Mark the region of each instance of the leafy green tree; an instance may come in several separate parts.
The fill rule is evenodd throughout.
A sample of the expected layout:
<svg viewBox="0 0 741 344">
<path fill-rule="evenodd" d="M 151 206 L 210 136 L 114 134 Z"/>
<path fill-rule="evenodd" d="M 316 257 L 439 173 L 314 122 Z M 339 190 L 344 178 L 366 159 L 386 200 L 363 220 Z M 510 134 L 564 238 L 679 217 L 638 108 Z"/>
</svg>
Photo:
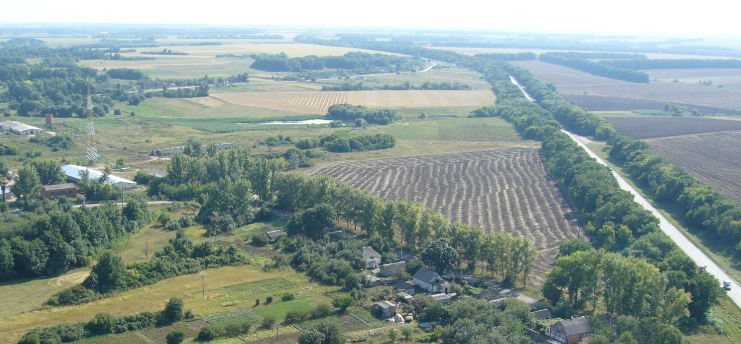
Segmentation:
<svg viewBox="0 0 741 344">
<path fill-rule="evenodd" d="M 169 333 L 168 333 L 166 337 L 166 340 L 167 344 L 179 344 L 183 342 L 184 338 L 184 333 L 180 331 L 173 331 Z"/>
<path fill-rule="evenodd" d="M 434 266 L 437 271 L 441 274 L 444 274 L 447 270 L 458 266 L 460 258 L 458 252 L 453 247 L 449 245 L 446 239 L 442 238 L 435 241 L 426 248 L 422 253 L 421 258 L 424 263 L 429 266 Z"/>
<path fill-rule="evenodd" d="M 15 183 L 11 189 L 12 194 L 19 200 L 27 200 L 36 196 L 41 186 L 39 176 L 35 168 L 31 165 L 24 165 L 19 170 L 15 179 Z"/>
<path fill-rule="evenodd" d="M 303 230 L 308 236 L 314 239 L 319 239 L 323 237 L 328 233 L 330 229 L 334 228 L 334 223 L 333 219 L 336 217 L 336 213 L 332 207 L 328 204 L 322 203 L 313 208 L 309 209 L 301 215 L 301 219 Z"/>
<path fill-rule="evenodd" d="M 11 278 L 15 273 L 14 267 L 15 265 L 13 255 L 12 248 L 9 242 L 5 239 L 0 239 L 0 280 L 5 280 Z"/>
<path fill-rule="evenodd" d="M 302 332 L 299 336 L 298 340 L 299 344 L 324 344 L 325 340 L 325 335 L 318 330 L 314 329 L 315 330 L 310 330 Z"/>
<path fill-rule="evenodd" d="M 105 293 L 116 290 L 125 285 L 127 274 L 126 268 L 121 258 L 109 252 L 105 252 L 100 258 L 97 264 L 93 267 L 90 275 L 83 283 L 89 288 L 97 291 L 101 293 Z"/>
<path fill-rule="evenodd" d="M 341 296 L 334 299 L 333 299 L 332 303 L 333 307 L 339 309 L 340 312 L 344 313 L 347 309 L 355 304 L 355 299 L 348 295 L 344 296 Z"/>
<path fill-rule="evenodd" d="M 43 185 L 48 185 L 59 184 L 64 182 L 66 178 L 58 163 L 54 161 L 48 160 L 36 160 L 31 163 L 36 170 L 39 176 L 40 183 Z"/>
<path fill-rule="evenodd" d="M 174 323 L 183 320 L 184 314 L 184 303 L 182 299 L 178 297 L 172 297 L 168 302 L 165 307 L 162 314 L 163 319 L 167 323 Z"/>
</svg>

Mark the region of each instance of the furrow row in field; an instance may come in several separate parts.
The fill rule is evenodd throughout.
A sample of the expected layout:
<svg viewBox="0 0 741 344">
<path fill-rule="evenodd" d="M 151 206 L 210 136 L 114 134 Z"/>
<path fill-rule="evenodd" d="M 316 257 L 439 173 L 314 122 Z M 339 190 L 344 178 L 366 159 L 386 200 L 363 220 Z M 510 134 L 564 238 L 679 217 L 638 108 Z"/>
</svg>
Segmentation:
<svg viewBox="0 0 741 344">
<path fill-rule="evenodd" d="M 544 279 L 544 274 L 554 262 L 560 242 L 576 238 L 581 231 L 555 184 L 548 179 L 537 149 L 527 148 L 511 148 L 468 153 L 433 155 L 335 163 L 319 167 L 312 171 L 311 175 L 328 175 L 385 199 L 397 201 L 404 199 L 420 203 L 425 207 L 441 212 L 453 221 L 479 226 L 487 232 L 507 232 L 517 236 L 529 237 L 541 251 L 542 256 L 534 265 L 533 281 L 540 284 Z"/>
</svg>

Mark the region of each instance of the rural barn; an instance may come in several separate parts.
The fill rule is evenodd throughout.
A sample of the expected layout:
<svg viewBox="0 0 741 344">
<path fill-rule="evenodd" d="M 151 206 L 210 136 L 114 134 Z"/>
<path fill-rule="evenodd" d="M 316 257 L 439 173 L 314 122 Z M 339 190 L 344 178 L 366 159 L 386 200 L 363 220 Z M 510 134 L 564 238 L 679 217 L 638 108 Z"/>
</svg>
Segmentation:
<svg viewBox="0 0 741 344">
<path fill-rule="evenodd" d="M 90 179 L 98 179 L 102 177 L 103 173 L 99 171 L 85 167 L 76 165 L 64 165 L 60 167 L 66 175 L 67 180 L 77 183 L 81 180 L 81 172 L 87 171 Z M 137 183 L 117 176 L 109 175 L 105 182 L 121 188 L 126 189 L 136 188 Z"/>
<path fill-rule="evenodd" d="M 562 343 L 567 344 L 580 342 L 584 338 L 588 337 L 591 332 L 591 327 L 587 318 L 583 316 L 571 319 L 559 321 L 546 328 L 546 335 Z"/>
<path fill-rule="evenodd" d="M 46 198 L 54 199 L 64 197 L 77 197 L 77 188 L 75 184 L 71 183 L 64 183 L 66 184 L 46 185 L 41 188 L 41 197 Z"/>
<path fill-rule="evenodd" d="M 33 135 L 42 133 L 43 131 L 42 129 L 19 122 L 15 121 L 0 121 L 0 129 L 4 132 L 10 131 L 12 133 L 20 135 Z"/>
<path fill-rule="evenodd" d="M 366 267 L 368 269 L 376 269 L 381 263 L 382 259 L 381 254 L 376 251 L 370 246 L 362 247 L 362 253 L 363 257 L 367 264 Z"/>
<path fill-rule="evenodd" d="M 374 305 L 374 308 L 378 309 L 380 308 L 382 312 L 383 317 L 386 318 L 393 317 L 396 313 L 397 309 L 397 305 L 394 304 L 387 301 L 380 301 Z"/>
<path fill-rule="evenodd" d="M 381 265 L 380 270 L 380 274 L 383 276 L 389 276 L 393 275 L 393 274 L 398 271 L 402 271 L 400 272 L 406 271 L 406 266 L 407 266 L 406 262 L 402 261 L 400 262 L 392 263 Z"/>
<path fill-rule="evenodd" d="M 417 286 L 425 290 L 430 293 L 448 293 L 450 286 L 449 282 L 444 279 L 437 273 L 431 270 L 426 268 L 422 268 L 415 273 L 413 277 L 413 285 Z"/>
</svg>

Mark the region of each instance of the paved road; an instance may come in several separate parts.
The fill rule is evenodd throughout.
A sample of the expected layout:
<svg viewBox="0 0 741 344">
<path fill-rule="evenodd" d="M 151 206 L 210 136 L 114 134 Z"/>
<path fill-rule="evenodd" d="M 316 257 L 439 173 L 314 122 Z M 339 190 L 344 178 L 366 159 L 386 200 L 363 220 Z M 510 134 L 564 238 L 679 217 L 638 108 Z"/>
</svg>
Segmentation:
<svg viewBox="0 0 741 344">
<path fill-rule="evenodd" d="M 660 220 L 660 227 L 664 233 L 668 235 L 698 266 L 706 267 L 707 271 L 718 279 L 719 286 L 722 280 L 732 280 L 729 276 L 698 248 L 691 242 L 635 189 L 629 184 L 623 178 L 610 168 L 622 189 L 627 191 L 634 195 L 635 201 L 648 210 Z M 563 131 L 567 134 L 576 142 L 586 150 L 589 155 L 596 159 L 599 163 L 609 167 L 606 162 L 589 149 L 582 141 L 580 137 L 569 132 Z M 735 303 L 741 307 L 741 286 L 736 282 L 732 289 L 727 292 L 729 296 Z"/>
<path fill-rule="evenodd" d="M 734 303 L 741 307 L 741 286 L 691 242 L 634 188 L 610 167 L 607 163 L 588 148 L 584 142 L 590 142 L 587 138 L 573 134 L 567 131 L 561 130 L 567 134 L 578 144 L 592 157 L 596 159 L 599 163 L 608 167 L 617 180 L 620 187 L 634 195 L 635 201 L 648 210 L 659 219 L 661 230 L 668 236 L 700 267 L 705 267 L 708 272 L 717 278 L 720 286 L 722 281 L 726 280 L 735 282 L 731 290 L 727 293 Z M 511 81 L 520 88 L 524 95 L 531 101 L 533 100 L 519 83 L 510 75 Z"/>
<path fill-rule="evenodd" d="M 151 205 L 167 204 L 174 203 L 173 201 L 149 201 L 147 202 L 150 206 Z M 102 203 L 99 203 L 95 204 L 85 204 L 86 207 L 96 207 L 100 205 Z M 78 208 L 82 206 L 83 205 L 74 205 L 73 208 Z M 116 202 L 117 206 L 121 206 L 121 202 Z M 128 202 L 123 202 L 124 207 L 127 203 Z"/>
</svg>

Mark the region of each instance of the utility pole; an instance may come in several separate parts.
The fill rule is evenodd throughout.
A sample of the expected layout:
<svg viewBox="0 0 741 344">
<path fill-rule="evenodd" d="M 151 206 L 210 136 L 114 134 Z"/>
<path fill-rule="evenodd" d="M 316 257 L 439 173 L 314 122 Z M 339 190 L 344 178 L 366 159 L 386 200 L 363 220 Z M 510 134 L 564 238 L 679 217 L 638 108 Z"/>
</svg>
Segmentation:
<svg viewBox="0 0 741 344">
<path fill-rule="evenodd" d="M 205 298 L 205 284 L 204 277 L 202 274 L 202 296 L 204 300 Z"/>
<path fill-rule="evenodd" d="M 148 260 L 148 235 L 145 234 L 146 243 L 145 252 L 146 257 Z"/>
<path fill-rule="evenodd" d="M 276 343 L 278 342 L 279 332 L 279 324 L 277 324 L 276 327 Z"/>
</svg>

